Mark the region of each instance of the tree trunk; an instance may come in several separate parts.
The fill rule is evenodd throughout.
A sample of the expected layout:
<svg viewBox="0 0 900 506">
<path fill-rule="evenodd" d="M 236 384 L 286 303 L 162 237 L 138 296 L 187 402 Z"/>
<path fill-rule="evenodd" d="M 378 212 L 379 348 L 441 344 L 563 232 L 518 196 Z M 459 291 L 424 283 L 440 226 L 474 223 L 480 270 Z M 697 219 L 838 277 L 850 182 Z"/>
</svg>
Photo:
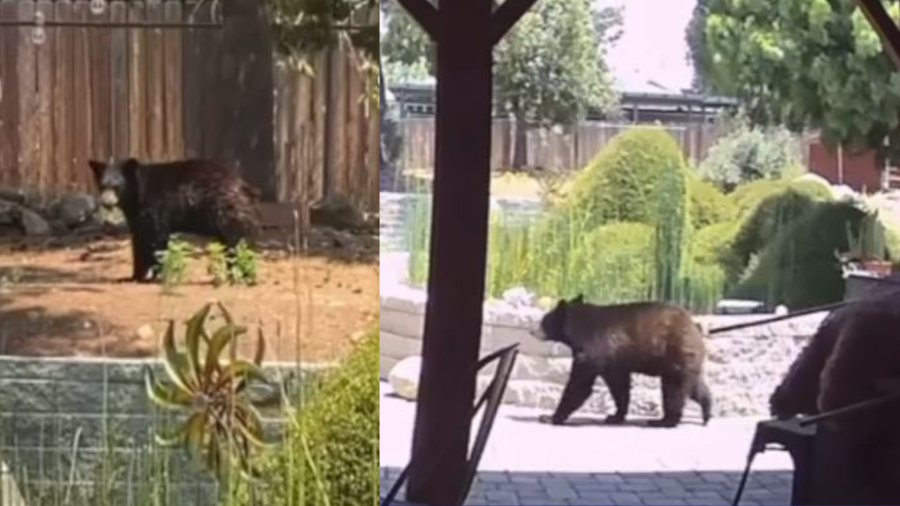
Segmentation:
<svg viewBox="0 0 900 506">
<path fill-rule="evenodd" d="M 512 163 L 512 169 L 520 170 L 526 167 L 528 163 L 528 147 L 527 142 L 528 124 L 523 114 L 515 114 L 515 130 L 514 151 Z"/>
<path fill-rule="evenodd" d="M 385 126 L 386 118 L 385 112 L 387 107 L 386 96 L 386 88 L 383 70 L 383 63 L 379 53 L 379 77 L 380 99 L 379 103 L 380 125 L 379 143 L 380 147 L 380 156 L 379 181 L 380 191 L 396 191 L 396 172 L 395 168 L 388 158 L 384 133 L 386 130 Z"/>
</svg>

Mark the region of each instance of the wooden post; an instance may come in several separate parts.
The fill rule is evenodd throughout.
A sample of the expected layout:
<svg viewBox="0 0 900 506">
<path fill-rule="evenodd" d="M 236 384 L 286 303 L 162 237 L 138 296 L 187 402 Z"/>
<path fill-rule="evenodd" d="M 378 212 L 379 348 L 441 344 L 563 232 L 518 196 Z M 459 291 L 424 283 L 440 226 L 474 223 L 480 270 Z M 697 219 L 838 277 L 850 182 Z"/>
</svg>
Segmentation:
<svg viewBox="0 0 900 506">
<path fill-rule="evenodd" d="M 492 48 L 536 0 L 508 0 L 493 12 L 493 5 L 487 0 L 449 1 L 441 3 L 439 11 L 426 0 L 399 0 L 437 44 L 436 137 L 429 278 L 423 341 L 423 356 L 407 496 L 410 501 L 426 504 L 458 505 L 463 484 L 476 384 L 476 368 L 480 343 L 485 280 L 489 208 L 492 94 Z"/>
</svg>

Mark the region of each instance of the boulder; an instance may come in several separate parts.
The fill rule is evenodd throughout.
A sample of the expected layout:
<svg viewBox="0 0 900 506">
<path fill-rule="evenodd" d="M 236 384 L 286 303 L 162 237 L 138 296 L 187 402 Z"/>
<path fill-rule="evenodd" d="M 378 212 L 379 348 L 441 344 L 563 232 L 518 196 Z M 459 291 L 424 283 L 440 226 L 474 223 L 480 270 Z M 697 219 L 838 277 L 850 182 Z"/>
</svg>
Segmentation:
<svg viewBox="0 0 900 506">
<path fill-rule="evenodd" d="M 366 221 L 362 213 L 358 210 L 345 198 L 340 196 L 333 195 L 327 197 L 312 204 L 310 210 L 310 220 L 313 225 L 330 227 L 339 230 L 358 230 L 365 227 Z"/>
<path fill-rule="evenodd" d="M 52 229 L 49 223 L 37 213 L 29 209 L 22 207 L 20 210 L 20 225 L 27 236 L 41 236 L 51 234 Z"/>
<path fill-rule="evenodd" d="M 388 380 L 394 391 L 399 396 L 408 400 L 415 400 L 417 396 L 418 385 L 421 366 L 421 356 L 410 356 L 397 363 L 390 372 L 388 376 Z"/>
<path fill-rule="evenodd" d="M 74 228 L 88 221 L 97 208 L 97 203 L 95 198 L 91 195 L 80 193 L 73 193 L 64 196 L 55 204 L 52 215 L 69 228 Z"/>
</svg>

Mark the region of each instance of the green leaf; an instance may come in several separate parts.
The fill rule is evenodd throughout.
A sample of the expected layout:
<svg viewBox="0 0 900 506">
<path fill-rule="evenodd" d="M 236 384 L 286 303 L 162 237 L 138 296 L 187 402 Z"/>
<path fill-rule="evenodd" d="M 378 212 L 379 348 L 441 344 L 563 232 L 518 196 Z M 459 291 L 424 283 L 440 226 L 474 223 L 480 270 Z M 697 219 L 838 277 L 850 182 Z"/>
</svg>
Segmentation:
<svg viewBox="0 0 900 506">
<path fill-rule="evenodd" d="M 167 330 L 164 336 L 163 349 L 164 354 L 163 361 L 164 366 L 170 378 L 176 386 L 182 390 L 186 395 L 191 395 L 194 389 L 187 377 L 186 367 L 182 367 L 183 360 L 183 356 L 178 353 L 174 339 L 174 321 L 170 321 Z"/>
<path fill-rule="evenodd" d="M 212 374 L 219 368 L 221 361 L 220 355 L 225 348 L 234 339 L 238 336 L 243 334 L 247 331 L 246 327 L 236 326 L 229 322 L 229 324 L 225 325 L 215 332 L 210 341 L 207 351 L 205 377 L 205 381 L 209 382 L 212 381 Z"/>
<path fill-rule="evenodd" d="M 192 401 L 192 396 L 187 394 L 178 388 L 172 388 L 168 389 L 159 384 L 155 378 L 151 369 L 146 366 L 144 376 L 145 388 L 150 399 L 158 405 L 166 407 L 177 408 L 181 408 L 190 406 Z"/>
<path fill-rule="evenodd" d="M 199 360 L 199 345 L 204 333 L 204 324 L 213 305 L 208 302 L 203 308 L 190 318 L 187 324 L 186 335 L 186 341 L 190 366 L 190 376 L 194 384 L 199 384 L 201 375 Z"/>
</svg>

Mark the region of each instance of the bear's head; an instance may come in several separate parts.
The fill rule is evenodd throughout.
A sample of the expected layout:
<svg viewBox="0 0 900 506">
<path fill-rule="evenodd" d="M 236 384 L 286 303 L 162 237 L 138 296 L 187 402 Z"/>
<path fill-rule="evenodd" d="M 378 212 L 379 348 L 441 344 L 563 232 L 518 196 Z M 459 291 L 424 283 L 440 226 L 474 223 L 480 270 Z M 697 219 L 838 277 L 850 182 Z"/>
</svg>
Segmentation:
<svg viewBox="0 0 900 506">
<path fill-rule="evenodd" d="M 567 320 L 567 314 L 571 306 L 584 303 L 584 296 L 580 294 L 569 301 L 561 299 L 554 309 L 545 314 L 538 327 L 532 331 L 532 336 L 539 340 L 564 343 L 568 342 L 565 331 Z"/>
<path fill-rule="evenodd" d="M 114 208 L 129 200 L 136 190 L 136 169 L 140 164 L 134 157 L 122 160 L 112 160 L 107 163 L 89 159 L 89 165 L 93 173 L 95 182 L 100 192 L 100 204 L 107 208 Z"/>
</svg>

